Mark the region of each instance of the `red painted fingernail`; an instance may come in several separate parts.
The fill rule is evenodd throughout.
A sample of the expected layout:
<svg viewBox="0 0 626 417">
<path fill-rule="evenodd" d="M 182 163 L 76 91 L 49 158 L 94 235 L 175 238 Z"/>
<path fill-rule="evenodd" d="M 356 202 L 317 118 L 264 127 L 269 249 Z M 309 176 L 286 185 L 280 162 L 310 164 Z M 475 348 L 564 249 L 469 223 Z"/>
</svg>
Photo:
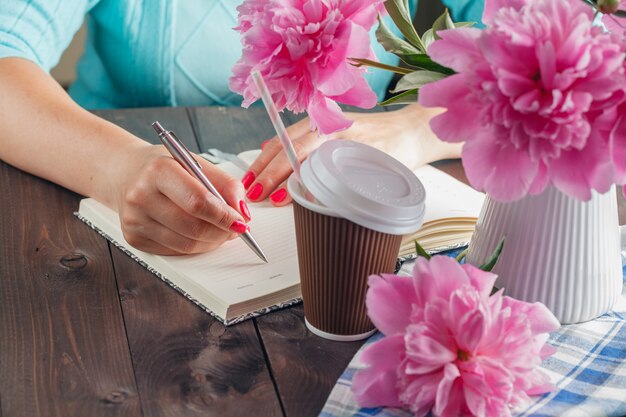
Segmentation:
<svg viewBox="0 0 626 417">
<path fill-rule="evenodd" d="M 263 150 L 264 150 L 265 146 L 270 142 L 270 139 L 269 139 L 265 141 L 260 145 L 260 149 Z"/>
<path fill-rule="evenodd" d="M 286 198 L 287 194 L 287 190 L 284 188 L 280 188 L 272 194 L 270 196 L 270 200 L 275 203 L 279 203 L 281 202 Z"/>
<path fill-rule="evenodd" d="M 245 232 L 249 230 L 249 226 L 242 222 L 238 220 L 235 220 L 231 225 L 229 229 L 233 232 L 236 233 L 240 234 Z"/>
<path fill-rule="evenodd" d="M 261 183 L 257 183 L 248 191 L 247 195 L 250 200 L 255 200 L 259 198 L 263 191 L 263 187 Z"/>
<path fill-rule="evenodd" d="M 245 189 L 248 189 L 255 179 L 255 175 L 252 171 L 248 171 L 241 180 L 243 185 Z"/>
<path fill-rule="evenodd" d="M 248 207 L 244 200 L 240 200 L 239 207 L 240 207 L 240 211 L 245 218 L 249 221 L 251 220 L 251 215 Z"/>
</svg>

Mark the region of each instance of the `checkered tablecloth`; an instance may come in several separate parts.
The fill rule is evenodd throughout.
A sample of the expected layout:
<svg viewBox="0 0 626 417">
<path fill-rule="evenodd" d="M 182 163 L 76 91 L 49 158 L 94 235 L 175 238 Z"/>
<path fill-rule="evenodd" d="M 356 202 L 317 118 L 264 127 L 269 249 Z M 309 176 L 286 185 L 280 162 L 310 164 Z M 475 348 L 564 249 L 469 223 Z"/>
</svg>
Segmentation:
<svg viewBox="0 0 626 417">
<path fill-rule="evenodd" d="M 594 320 L 582 324 L 566 325 L 552 333 L 548 343 L 556 348 L 557 352 L 542 363 L 542 368 L 550 377 L 557 388 L 554 392 L 536 397 L 534 402 L 529 407 L 516 411 L 516 416 L 532 417 L 569 417 L 626 416 L 626 280 L 621 299 L 612 311 Z M 337 382 L 330 395 L 319 417 L 362 417 L 366 416 L 389 417 L 410 417 L 410 413 L 401 409 L 381 408 L 358 409 L 351 391 L 352 378 L 356 370 L 363 366 L 359 361 L 361 348 Z M 379 333 L 370 338 L 364 346 L 382 337 Z"/>
</svg>

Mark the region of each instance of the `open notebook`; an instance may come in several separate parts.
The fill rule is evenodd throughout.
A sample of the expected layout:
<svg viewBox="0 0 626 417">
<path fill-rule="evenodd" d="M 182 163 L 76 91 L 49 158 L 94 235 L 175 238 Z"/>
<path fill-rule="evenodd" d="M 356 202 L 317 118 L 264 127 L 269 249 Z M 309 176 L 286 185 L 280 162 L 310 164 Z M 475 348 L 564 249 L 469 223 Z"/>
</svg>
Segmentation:
<svg viewBox="0 0 626 417">
<path fill-rule="evenodd" d="M 203 254 L 184 256 L 162 256 L 145 253 L 130 246 L 123 237 L 117 213 L 93 199 L 81 199 L 77 216 L 130 256 L 168 284 L 227 325 L 233 324 L 264 313 L 296 303 L 301 299 L 293 212 L 291 206 L 276 208 L 267 203 L 249 204 L 253 220 L 249 223 L 252 233 L 270 261 L 266 265 L 239 239 L 229 241 L 215 251 Z M 413 240 L 417 237 L 427 250 L 452 247 L 467 244 L 475 223 L 483 196 L 444 173 L 431 167 L 425 167 L 415 172 L 426 187 L 427 196 L 424 228 L 415 234 L 405 237 L 400 256 L 414 252 Z M 235 176 L 239 177 L 244 173 L 228 161 L 220 166 Z M 257 153 L 252 151 L 241 154 L 242 159 L 251 162 Z"/>
<path fill-rule="evenodd" d="M 466 246 L 469 242 L 484 200 L 484 194 L 459 181 L 447 174 L 430 166 L 425 166 L 415 171 L 415 173 L 425 187 L 426 193 L 426 205 L 423 225 L 418 231 L 404 237 L 401 246 L 399 256 L 406 257 L 415 254 L 415 239 L 429 254 L 455 248 Z"/>
</svg>

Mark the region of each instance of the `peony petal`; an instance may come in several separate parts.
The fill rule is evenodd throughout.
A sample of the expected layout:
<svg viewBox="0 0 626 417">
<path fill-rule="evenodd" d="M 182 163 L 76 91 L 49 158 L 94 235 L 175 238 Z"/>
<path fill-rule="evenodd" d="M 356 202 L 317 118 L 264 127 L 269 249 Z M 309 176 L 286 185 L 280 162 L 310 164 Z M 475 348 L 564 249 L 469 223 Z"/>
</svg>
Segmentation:
<svg viewBox="0 0 626 417">
<path fill-rule="evenodd" d="M 402 336 L 386 337 L 379 341 L 373 343 L 364 350 L 361 357 L 362 361 L 370 365 L 370 367 L 357 371 L 353 378 L 352 391 L 358 404 L 362 407 L 370 407 L 381 406 L 398 407 L 403 405 L 398 398 L 397 379 L 397 368 L 402 360 L 404 353 L 404 342 Z"/>
<path fill-rule="evenodd" d="M 531 327 L 532 334 L 548 333 L 556 330 L 561 326 L 558 320 L 550 310 L 543 304 L 538 302 L 534 303 L 530 303 L 518 300 L 511 297 L 505 296 L 503 299 L 503 308 L 511 308 L 513 315 L 524 315 Z"/>
<path fill-rule="evenodd" d="M 592 195 L 591 190 L 594 189 L 601 193 L 607 192 L 612 184 L 614 177 L 614 171 L 609 152 L 608 146 L 596 132 L 592 131 L 583 150 L 575 149 L 563 150 L 558 158 L 552 160 L 548 168 L 548 175 L 556 188 L 574 198 L 584 201 L 589 201 Z"/>
<path fill-rule="evenodd" d="M 527 2 L 527 0 L 485 0 L 484 13 L 483 11 L 482 21 L 489 26 L 492 22 L 494 17 L 497 13 L 499 9 L 507 7 L 513 8 L 517 10 L 521 9 Z"/>
<path fill-rule="evenodd" d="M 500 201 L 512 201 L 523 197 L 527 192 L 536 175 L 539 163 L 531 161 L 529 157 L 525 152 L 517 150 L 509 144 L 499 146 L 494 139 L 484 133 L 481 138 L 466 143 L 462 149 L 463 164 L 469 180 L 473 187 L 486 192 L 493 198 Z"/>
<path fill-rule="evenodd" d="M 486 405 L 487 401 L 485 397 L 489 396 L 490 390 L 481 374 L 477 372 L 463 372 L 462 376 L 463 382 L 463 392 L 465 401 L 470 411 L 476 416 L 484 416 L 486 413 Z"/>
<path fill-rule="evenodd" d="M 405 332 L 407 327 L 410 323 L 410 319 L 412 309 L 412 305 L 416 303 L 416 295 L 411 278 L 386 274 L 382 276 L 373 275 L 369 277 L 368 282 L 369 288 L 366 295 L 366 303 L 368 315 L 374 324 L 381 332 L 387 336 Z"/>
<path fill-rule="evenodd" d="M 529 388 L 526 389 L 526 393 L 529 395 L 540 395 L 545 393 L 554 391 L 556 387 L 551 383 L 548 375 L 538 369 L 533 371 L 530 375 L 527 375 L 527 381 L 524 381 L 529 383 Z"/>
<path fill-rule="evenodd" d="M 485 62 L 475 42 L 481 34 L 481 30 L 476 28 L 458 28 L 436 32 L 442 38 L 434 42 L 429 47 L 428 52 L 429 56 L 436 62 L 457 71 L 466 71 L 476 64 Z"/>
<path fill-rule="evenodd" d="M 616 175 L 615 179 L 618 184 L 626 184 L 626 103 L 619 107 L 621 116 L 615 125 L 614 129 L 610 133 L 609 145 L 612 158 L 615 169 Z"/>
<path fill-rule="evenodd" d="M 455 322 L 456 326 L 456 340 L 458 348 L 462 350 L 466 353 L 473 356 L 484 337 L 489 324 L 483 312 L 480 307 L 480 303 L 477 297 L 472 297 L 472 293 L 478 295 L 474 292 L 464 291 L 467 287 L 457 291 L 451 298 L 450 302 L 451 320 Z"/>
<path fill-rule="evenodd" d="M 435 255 L 428 261 L 423 258 L 418 258 L 413 269 L 413 273 L 415 278 L 416 292 L 419 298 L 424 304 L 435 297 L 441 298 L 447 302 L 454 291 L 469 283 L 469 279 L 465 271 L 455 259 L 442 255 Z M 416 266 L 420 263 L 420 269 Z"/>
<path fill-rule="evenodd" d="M 528 191 L 530 195 L 537 195 L 544 191 L 548 183 L 549 178 L 548 177 L 548 171 L 546 165 L 540 160 L 538 168 L 537 174 Z"/>
<path fill-rule="evenodd" d="M 355 23 L 367 29 L 371 28 L 376 22 L 379 14 L 384 14 L 386 11 L 383 0 L 361 0 L 357 1 L 345 2 L 343 13 L 345 17 L 351 20 Z"/>
<path fill-rule="evenodd" d="M 326 135 L 337 131 L 346 129 L 351 126 L 353 122 L 343 116 L 341 109 L 336 103 L 320 94 L 316 93 L 308 106 L 307 111 L 310 118 L 312 131 L 317 128 L 321 134 Z"/>
<path fill-rule="evenodd" d="M 466 263 L 461 265 L 461 267 L 467 275 L 469 279 L 470 284 L 478 291 L 481 296 L 486 298 L 490 295 L 494 285 L 497 278 L 496 274 L 490 272 L 484 271 L 472 265 Z"/>
<path fill-rule="evenodd" d="M 424 417 L 428 415 L 435 401 L 438 386 L 443 376 L 443 370 L 411 378 L 409 383 L 400 392 L 400 399 L 406 406 L 407 404 L 415 417 Z"/>
<path fill-rule="evenodd" d="M 429 335 L 429 329 L 423 325 L 410 325 L 405 336 L 406 356 L 409 361 L 407 365 L 407 372 L 418 374 L 422 374 L 431 372 L 441 368 L 456 359 L 457 355 L 453 345 L 445 346 L 437 340 Z"/>
<path fill-rule="evenodd" d="M 336 101 L 336 102 L 363 108 L 373 108 L 377 103 L 377 96 L 364 78 L 360 77 L 356 79 L 354 86 L 344 93 L 340 95 L 331 97 L 329 98 Z"/>
<path fill-rule="evenodd" d="M 317 72 L 316 85 L 319 91 L 326 96 L 334 96 L 343 94 L 355 85 L 357 78 L 362 77 L 363 70 L 349 63 L 348 58 L 364 58 L 368 57 L 370 52 L 369 41 L 369 34 L 362 27 L 346 22 L 344 30 L 346 33 L 340 36 L 334 49 L 332 54 L 329 55 L 327 63 L 322 67 L 317 63 L 309 63 Z"/>
<path fill-rule="evenodd" d="M 446 107 L 447 111 L 431 119 L 430 126 L 433 131 L 441 140 L 449 142 L 459 142 L 471 139 L 481 127 L 481 118 L 480 107 L 470 101 L 471 92 L 468 86 L 470 79 L 466 76 L 457 74 L 432 83 L 427 84 L 420 89 L 419 98 L 419 103 L 426 107 Z"/>
<path fill-rule="evenodd" d="M 459 369 L 453 364 L 451 363 L 446 365 L 444 371 L 444 375 L 439 385 L 437 392 L 435 404 L 432 411 L 434 415 L 441 417 L 458 417 L 460 414 L 463 392 L 462 394 L 462 384 L 459 378 L 460 374 Z"/>
</svg>

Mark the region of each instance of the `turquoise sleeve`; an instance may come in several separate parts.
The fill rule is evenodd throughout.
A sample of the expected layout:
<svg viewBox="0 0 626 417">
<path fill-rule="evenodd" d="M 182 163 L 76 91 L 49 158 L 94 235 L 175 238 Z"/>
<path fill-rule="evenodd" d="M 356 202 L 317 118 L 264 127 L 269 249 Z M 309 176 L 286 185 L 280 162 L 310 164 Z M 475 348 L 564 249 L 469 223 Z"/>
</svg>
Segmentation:
<svg viewBox="0 0 626 417">
<path fill-rule="evenodd" d="M 469 21 L 477 23 L 476 27 L 484 27 L 481 21 L 484 7 L 484 0 L 441 0 L 450 11 L 455 22 Z"/>
<path fill-rule="evenodd" d="M 76 32 L 80 27 L 88 11 L 99 0 L 4 0 L 0 10 L 0 57 L 20 57 L 33 61 L 47 71 L 56 65 L 62 53 L 66 49 Z"/>
</svg>

